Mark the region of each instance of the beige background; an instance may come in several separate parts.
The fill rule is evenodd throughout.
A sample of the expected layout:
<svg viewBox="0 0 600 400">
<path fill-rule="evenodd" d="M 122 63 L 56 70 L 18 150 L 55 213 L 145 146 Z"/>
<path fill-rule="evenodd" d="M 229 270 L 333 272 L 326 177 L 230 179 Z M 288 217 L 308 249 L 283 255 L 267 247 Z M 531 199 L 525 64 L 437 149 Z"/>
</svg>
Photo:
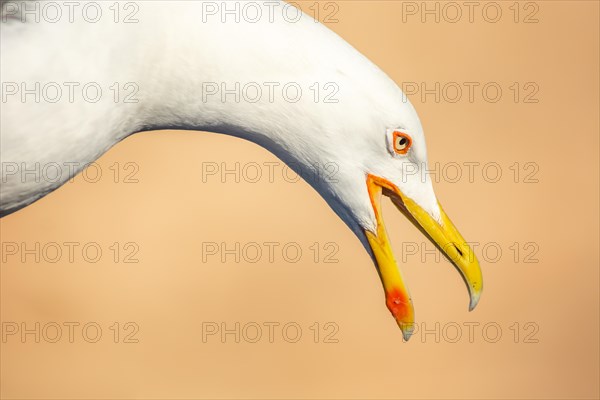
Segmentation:
<svg viewBox="0 0 600 400">
<path fill-rule="evenodd" d="M 58 264 L 9 256 L 1 269 L 1 322 L 49 324 L 97 322 L 104 332 L 98 343 L 86 343 L 78 329 L 69 344 L 66 327 L 58 344 L 10 335 L 1 344 L 1 393 L 3 398 L 528 398 L 599 398 L 598 152 L 599 113 L 598 2 L 539 1 L 538 24 L 513 23 L 509 2 L 502 2 L 503 20 L 493 25 L 476 13 L 474 23 L 420 22 L 417 15 L 402 23 L 401 2 L 338 1 L 337 23 L 327 24 L 399 82 L 498 82 L 505 94 L 497 104 L 484 101 L 478 91 L 472 104 L 464 97 L 456 103 L 410 96 L 425 126 L 431 163 L 497 162 L 504 174 L 498 183 L 485 182 L 478 168 L 473 182 L 442 180 L 434 185 L 439 199 L 467 239 L 500 247 L 503 253 L 496 263 L 479 250 L 486 286 L 478 309 L 468 314 L 466 290 L 457 273 L 447 263 L 412 255 L 401 266 L 415 302 L 418 322 L 432 329 L 440 322 L 440 339 L 419 332 L 406 344 L 385 307 L 379 281 L 371 261 L 354 236 L 307 184 L 285 182 L 279 164 L 274 182 L 222 182 L 214 177 L 202 183 L 202 162 L 239 163 L 279 161 L 260 147 L 231 137 L 191 132 L 148 132 L 123 141 L 98 161 L 104 177 L 97 183 L 88 183 L 81 176 L 37 203 L 1 220 L 2 243 L 98 242 L 104 253 L 99 263 L 85 262 L 78 251 L 72 264 L 65 254 Z M 215 256 L 202 263 L 202 242 L 297 242 L 304 251 L 300 262 L 288 263 L 279 255 L 272 264 L 264 255 L 257 263 L 220 262 Z M 202 322 L 234 323 L 296 322 L 304 332 L 298 343 L 288 343 L 276 329 L 273 343 L 268 343 L 266 327 L 259 343 L 235 343 L 231 334 L 223 344 L 217 335 L 202 341 Z M 406 242 L 424 243 L 424 238 L 387 201 L 383 210 L 398 260 Z M 137 264 L 115 263 L 108 248 L 113 243 L 138 243 Z M 538 84 L 537 103 L 514 102 L 509 87 L 513 82 Z M 510 165 L 532 162 L 538 166 L 537 183 L 514 182 Z M 138 183 L 113 182 L 111 164 L 136 163 Z M 336 242 L 338 263 L 315 262 L 309 246 Z M 137 323 L 136 343 L 123 343 L 123 323 Z M 337 324 L 336 343 L 323 343 L 326 322 Z M 110 325 L 121 323 L 120 343 L 114 343 Z M 531 264 L 525 261 L 529 241 L 538 249 Z M 483 334 L 483 325 L 502 328 L 502 336 L 493 344 L 494 328 Z M 319 321 L 321 335 L 315 344 L 310 326 Z M 452 322 L 463 328 L 458 343 L 449 343 L 455 335 Z M 466 323 L 478 323 L 470 344 Z M 521 249 L 516 259 L 510 247 L 516 242 Z M 519 338 L 514 338 L 515 323 L 519 323 Z"/>
</svg>

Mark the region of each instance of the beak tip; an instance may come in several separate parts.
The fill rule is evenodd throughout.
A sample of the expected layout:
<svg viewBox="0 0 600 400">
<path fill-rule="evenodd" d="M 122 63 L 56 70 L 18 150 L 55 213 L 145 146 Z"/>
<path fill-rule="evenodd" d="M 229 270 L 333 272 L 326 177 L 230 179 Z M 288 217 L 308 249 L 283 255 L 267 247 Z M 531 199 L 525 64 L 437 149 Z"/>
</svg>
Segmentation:
<svg viewBox="0 0 600 400">
<path fill-rule="evenodd" d="M 403 340 L 406 342 L 410 339 L 413 333 L 414 329 L 415 328 L 411 325 L 410 327 L 406 327 L 402 328 Z"/>
<path fill-rule="evenodd" d="M 481 294 L 481 292 L 479 292 L 471 294 L 470 298 L 469 311 L 473 311 L 479 302 Z"/>
</svg>

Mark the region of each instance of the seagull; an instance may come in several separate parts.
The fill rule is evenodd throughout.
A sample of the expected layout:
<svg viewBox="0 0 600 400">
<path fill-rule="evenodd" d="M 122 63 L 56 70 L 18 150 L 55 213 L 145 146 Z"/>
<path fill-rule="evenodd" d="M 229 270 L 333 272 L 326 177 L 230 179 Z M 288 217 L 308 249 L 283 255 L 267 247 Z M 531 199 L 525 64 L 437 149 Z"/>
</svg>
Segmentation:
<svg viewBox="0 0 600 400">
<path fill-rule="evenodd" d="M 0 212 L 3 217 L 27 206 L 61 186 L 117 143 L 135 133 L 163 129 L 206 131 L 239 137 L 264 147 L 301 175 L 315 189 L 358 238 L 374 262 L 383 285 L 386 304 L 407 341 L 415 326 L 413 302 L 393 254 L 382 216 L 381 199 L 384 195 L 456 266 L 470 294 L 469 311 L 477 305 L 484 285 L 478 259 L 439 204 L 427 171 L 427 154 L 423 127 L 414 107 L 392 79 L 342 38 L 294 6 L 282 1 L 233 1 L 50 2 L 2 1 L 1 50 L 2 102 L 0 112 L 0 154 L 2 165 Z M 330 166 L 335 166 L 335 174 L 323 173 Z"/>
</svg>

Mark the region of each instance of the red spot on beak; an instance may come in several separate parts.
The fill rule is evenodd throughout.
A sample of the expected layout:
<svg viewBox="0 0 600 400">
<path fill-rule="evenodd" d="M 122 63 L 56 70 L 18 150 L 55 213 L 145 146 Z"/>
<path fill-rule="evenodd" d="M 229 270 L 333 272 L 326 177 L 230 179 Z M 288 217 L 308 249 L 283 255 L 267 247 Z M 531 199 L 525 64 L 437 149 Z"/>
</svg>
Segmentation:
<svg viewBox="0 0 600 400">
<path fill-rule="evenodd" d="M 398 320 L 403 320 L 405 316 L 410 315 L 410 299 L 407 298 L 406 295 L 401 292 L 397 289 L 394 289 L 386 293 L 386 304 L 388 308 L 394 317 Z"/>
</svg>

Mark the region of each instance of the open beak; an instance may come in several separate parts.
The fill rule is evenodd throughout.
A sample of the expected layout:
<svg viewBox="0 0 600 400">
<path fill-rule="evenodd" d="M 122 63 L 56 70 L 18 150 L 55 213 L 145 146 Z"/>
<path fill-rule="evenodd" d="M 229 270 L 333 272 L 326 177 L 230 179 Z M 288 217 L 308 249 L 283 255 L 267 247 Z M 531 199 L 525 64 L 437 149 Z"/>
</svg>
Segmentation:
<svg viewBox="0 0 600 400">
<path fill-rule="evenodd" d="M 397 267 L 386 231 L 381 212 L 381 194 L 388 196 L 400 211 L 426 236 L 435 244 L 460 272 L 468 288 L 470 296 L 469 311 L 473 310 L 479 301 L 483 286 L 482 276 L 478 261 L 471 249 L 440 206 L 441 221 L 439 222 L 412 200 L 404 195 L 395 185 L 384 179 L 368 174 L 367 185 L 371 202 L 377 220 L 377 232 L 365 231 L 369 243 L 374 256 L 386 295 L 386 304 L 403 333 L 405 341 L 409 339 L 414 329 L 414 309 L 412 301 L 401 274 Z"/>
</svg>

